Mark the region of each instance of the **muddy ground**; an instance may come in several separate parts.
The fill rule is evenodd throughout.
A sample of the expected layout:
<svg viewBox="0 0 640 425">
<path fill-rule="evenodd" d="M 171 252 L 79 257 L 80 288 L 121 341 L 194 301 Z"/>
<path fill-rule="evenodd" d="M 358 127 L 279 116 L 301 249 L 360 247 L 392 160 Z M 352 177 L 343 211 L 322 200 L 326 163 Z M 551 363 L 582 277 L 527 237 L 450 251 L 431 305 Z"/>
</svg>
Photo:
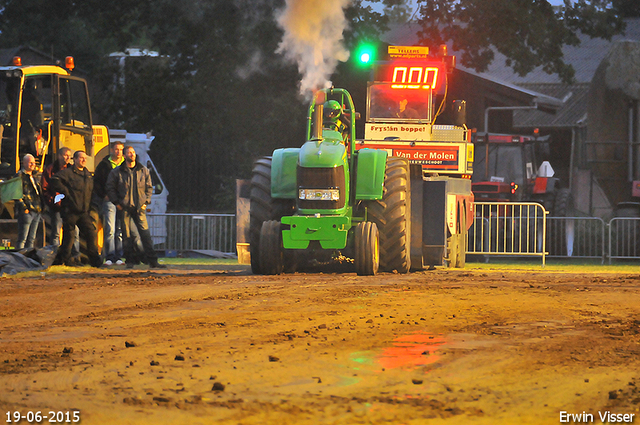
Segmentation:
<svg viewBox="0 0 640 425">
<path fill-rule="evenodd" d="M 251 275 L 246 266 L 229 266 L 206 269 L 171 268 L 159 271 L 111 269 L 90 270 L 70 269 L 65 273 L 0 279 L 0 411 L 3 421 L 41 411 L 43 423 L 71 419 L 76 412 L 83 424 L 540 424 L 576 423 L 578 413 L 598 424 L 607 411 L 640 424 L 640 274 L 567 274 L 540 269 L 531 271 L 487 270 L 469 266 L 464 270 L 432 270 L 405 275 L 383 274 L 373 277 L 359 277 L 354 274 L 311 273 L 269 277 Z"/>
</svg>

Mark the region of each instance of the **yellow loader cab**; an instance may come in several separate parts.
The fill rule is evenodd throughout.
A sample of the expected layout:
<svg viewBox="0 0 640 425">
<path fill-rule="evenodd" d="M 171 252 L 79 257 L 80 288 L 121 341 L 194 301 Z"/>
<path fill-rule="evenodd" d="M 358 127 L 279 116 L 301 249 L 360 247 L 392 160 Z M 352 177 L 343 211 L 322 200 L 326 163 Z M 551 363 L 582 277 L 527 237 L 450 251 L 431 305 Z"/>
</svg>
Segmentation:
<svg viewBox="0 0 640 425">
<path fill-rule="evenodd" d="M 67 57 L 65 67 L 49 65 L 23 66 L 19 57 L 14 57 L 13 66 L 0 67 L 0 178 L 6 185 L 0 194 L 4 193 L 2 204 L 12 201 L 7 194 L 11 190 L 5 190 L 7 181 L 19 171 L 22 157 L 28 153 L 34 155 L 40 172 L 46 165 L 55 161 L 58 149 L 68 147 L 74 151 L 81 150 L 85 151 L 88 157 L 87 168 L 93 172 L 96 164 L 108 153 L 109 140 L 108 131 L 105 126 L 93 125 L 86 80 L 70 75 L 74 67 L 73 58 Z"/>
</svg>

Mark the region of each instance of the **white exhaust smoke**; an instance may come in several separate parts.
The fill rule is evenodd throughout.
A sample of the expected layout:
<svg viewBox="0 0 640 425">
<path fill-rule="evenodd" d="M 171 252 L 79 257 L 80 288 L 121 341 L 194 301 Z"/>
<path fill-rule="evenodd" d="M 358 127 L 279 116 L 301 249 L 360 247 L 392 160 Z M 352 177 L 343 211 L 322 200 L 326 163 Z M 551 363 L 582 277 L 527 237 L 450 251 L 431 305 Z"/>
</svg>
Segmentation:
<svg viewBox="0 0 640 425">
<path fill-rule="evenodd" d="M 347 26 L 347 21 L 342 10 L 350 4 L 352 0 L 286 0 L 286 7 L 278 12 L 276 18 L 279 25 L 284 31 L 284 36 L 276 52 L 284 54 L 285 58 L 297 64 L 302 78 L 300 85 L 300 93 L 309 99 L 314 91 L 332 86 L 329 79 L 335 70 L 338 61 L 345 62 L 349 59 L 349 53 L 342 44 L 343 36 L 343 31 Z"/>
</svg>

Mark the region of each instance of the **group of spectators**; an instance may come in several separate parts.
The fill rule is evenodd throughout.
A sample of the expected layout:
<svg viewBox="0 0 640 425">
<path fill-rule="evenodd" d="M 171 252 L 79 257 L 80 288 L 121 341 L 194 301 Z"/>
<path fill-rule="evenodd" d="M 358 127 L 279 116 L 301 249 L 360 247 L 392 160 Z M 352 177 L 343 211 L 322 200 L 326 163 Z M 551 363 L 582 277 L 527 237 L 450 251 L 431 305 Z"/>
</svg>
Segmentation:
<svg viewBox="0 0 640 425">
<path fill-rule="evenodd" d="M 47 210 L 51 221 L 50 244 L 58 247 L 57 262 L 70 266 L 81 265 L 79 238 L 85 241 L 89 265 L 96 267 L 124 264 L 120 258 L 125 257 L 127 269 L 143 262 L 154 268 L 166 268 L 159 263 L 154 249 L 146 216 L 146 209 L 154 189 L 148 169 L 137 161 L 135 149 L 120 142 L 115 142 L 110 145 L 110 154 L 97 165 L 94 176 L 86 167 L 87 156 L 84 151 L 73 152 L 67 147 L 60 148 L 57 153 L 57 160 L 45 168 L 41 177 L 36 176 L 36 160 L 30 153 L 24 156 L 19 174 L 22 180 L 23 197 L 15 202 L 15 209 L 18 221 L 18 250 L 33 247 L 42 214 Z M 103 227 L 103 247 L 101 256 L 98 250 L 96 212 L 99 216 Z M 60 246 L 60 232 L 62 228 L 62 243 Z"/>
</svg>

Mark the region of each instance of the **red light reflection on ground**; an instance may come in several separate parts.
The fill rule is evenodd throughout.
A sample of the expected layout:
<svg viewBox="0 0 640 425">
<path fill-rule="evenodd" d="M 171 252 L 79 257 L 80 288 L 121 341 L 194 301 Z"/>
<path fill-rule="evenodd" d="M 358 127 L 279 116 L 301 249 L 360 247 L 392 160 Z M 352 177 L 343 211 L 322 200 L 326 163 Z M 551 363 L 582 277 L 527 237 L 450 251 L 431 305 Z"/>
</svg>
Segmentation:
<svg viewBox="0 0 640 425">
<path fill-rule="evenodd" d="M 425 365 L 437 362 L 441 357 L 434 353 L 446 343 L 445 339 L 427 334 L 412 334 L 399 337 L 394 339 L 392 346 L 385 348 L 377 360 L 384 369 L 404 368 L 411 368 Z"/>
</svg>

